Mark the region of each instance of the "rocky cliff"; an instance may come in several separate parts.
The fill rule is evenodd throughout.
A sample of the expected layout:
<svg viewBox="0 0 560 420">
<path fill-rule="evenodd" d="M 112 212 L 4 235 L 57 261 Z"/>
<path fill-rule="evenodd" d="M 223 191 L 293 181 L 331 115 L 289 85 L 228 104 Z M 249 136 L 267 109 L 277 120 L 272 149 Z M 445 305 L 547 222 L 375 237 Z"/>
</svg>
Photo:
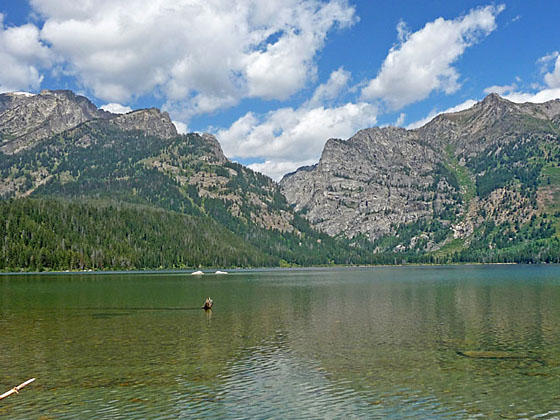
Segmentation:
<svg viewBox="0 0 560 420">
<path fill-rule="evenodd" d="M 21 92 L 0 94 L 0 151 L 7 154 L 12 154 L 30 147 L 41 140 L 74 127 L 86 121 L 97 119 L 106 119 L 111 118 L 112 114 L 98 109 L 95 105 L 86 98 L 65 90 L 59 90 L 51 91 L 45 90 L 36 95 Z"/>
<path fill-rule="evenodd" d="M 144 135 L 157 136 L 166 139 L 177 136 L 178 133 L 167 112 L 162 112 L 158 109 L 154 108 L 146 109 L 137 110 L 111 118 L 110 123 L 124 130 L 128 131 L 135 130 L 142 131 Z"/>
<path fill-rule="evenodd" d="M 410 251 L 421 243 L 423 251 L 435 251 L 457 240 L 463 241 L 461 247 L 468 247 L 485 223 L 513 224 L 515 233 L 536 216 L 555 212 L 560 204 L 559 166 L 560 100 L 539 104 L 516 104 L 492 94 L 471 108 L 460 112 L 439 115 L 420 129 L 408 130 L 389 127 L 363 129 L 348 140 L 331 139 L 326 144 L 318 164 L 300 169 L 284 177 L 280 183 L 287 200 L 316 227 L 330 235 L 341 235 L 351 238 L 364 236 L 380 244 L 380 251 Z M 408 226 L 411 232 L 401 242 L 397 239 Z M 393 236 L 391 241 L 380 239 Z"/>
<path fill-rule="evenodd" d="M 360 131 L 347 141 L 330 139 L 326 144 L 319 162 L 314 168 L 299 170 L 283 178 L 281 185 L 288 202 L 295 204 L 295 209 L 303 213 L 312 224 L 330 235 L 344 234 L 350 238 L 362 233 L 373 239 L 391 231 L 391 226 L 396 223 L 407 223 L 432 214 L 434 208 L 451 201 L 454 192 L 444 177 L 435 182 L 440 160 L 433 148 L 419 141 L 418 132 L 395 128 L 373 128 Z"/>
</svg>

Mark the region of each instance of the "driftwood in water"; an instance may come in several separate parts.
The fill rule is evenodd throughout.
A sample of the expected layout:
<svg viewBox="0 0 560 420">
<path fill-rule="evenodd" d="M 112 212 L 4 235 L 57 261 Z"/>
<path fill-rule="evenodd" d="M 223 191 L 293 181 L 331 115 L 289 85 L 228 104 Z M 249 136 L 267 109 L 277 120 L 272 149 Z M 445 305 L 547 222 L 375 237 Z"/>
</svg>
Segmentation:
<svg viewBox="0 0 560 420">
<path fill-rule="evenodd" d="M 212 309 L 213 304 L 213 300 L 209 297 L 207 297 L 202 308 L 206 310 Z"/>
<path fill-rule="evenodd" d="M 34 381 L 35 381 L 35 378 L 32 378 L 15 387 L 1 395 L 0 396 L 0 400 L 1 400 L 15 393 L 19 393 L 20 390 Z"/>
<path fill-rule="evenodd" d="M 489 359 L 505 361 L 516 361 L 521 362 L 525 364 L 530 363 L 535 363 L 542 366 L 546 366 L 546 361 L 540 358 L 530 354 L 522 353 L 516 353 L 504 351 L 457 351 L 456 353 L 460 356 L 473 359 Z"/>
<path fill-rule="evenodd" d="M 464 357 L 479 359 L 524 359 L 528 357 L 523 355 L 522 355 L 504 351 L 457 351 L 457 354 Z"/>
</svg>

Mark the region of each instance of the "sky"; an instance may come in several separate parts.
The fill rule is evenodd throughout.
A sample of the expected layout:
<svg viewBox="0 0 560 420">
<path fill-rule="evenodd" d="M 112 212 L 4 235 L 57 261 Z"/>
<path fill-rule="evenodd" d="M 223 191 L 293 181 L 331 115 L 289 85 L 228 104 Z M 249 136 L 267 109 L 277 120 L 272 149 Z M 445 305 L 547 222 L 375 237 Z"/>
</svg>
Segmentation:
<svg viewBox="0 0 560 420">
<path fill-rule="evenodd" d="M 0 5 L 0 92 L 18 91 L 36 93 L 43 89 L 70 89 L 91 99 L 99 107 L 116 113 L 140 108 L 157 107 L 168 112 L 180 132 L 208 132 L 216 135 L 228 157 L 277 179 L 298 167 L 316 163 L 328 138 L 348 138 L 361 128 L 389 125 L 414 128 L 422 125 L 439 113 L 466 109 L 492 92 L 516 102 L 542 102 L 560 97 L 560 0 L 509 0 L 501 2 L 446 0 L 201 0 L 1 0 Z"/>
</svg>

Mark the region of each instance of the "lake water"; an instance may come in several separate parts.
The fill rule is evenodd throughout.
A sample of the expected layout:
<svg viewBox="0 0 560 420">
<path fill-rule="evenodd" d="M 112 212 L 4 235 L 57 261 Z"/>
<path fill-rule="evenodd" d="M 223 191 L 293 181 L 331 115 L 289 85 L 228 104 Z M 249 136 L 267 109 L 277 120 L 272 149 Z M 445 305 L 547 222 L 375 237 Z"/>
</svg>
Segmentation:
<svg viewBox="0 0 560 420">
<path fill-rule="evenodd" d="M 34 376 L 38 379 L 19 394 L 0 401 L 0 419 L 68 419 L 313 418 L 560 418 L 560 266 L 454 266 L 450 267 L 413 267 L 235 272 L 225 276 L 208 275 L 199 278 L 183 273 L 76 275 L 0 275 L 0 393 Z M 199 309 L 207 295 L 216 302 L 212 313 Z"/>
</svg>

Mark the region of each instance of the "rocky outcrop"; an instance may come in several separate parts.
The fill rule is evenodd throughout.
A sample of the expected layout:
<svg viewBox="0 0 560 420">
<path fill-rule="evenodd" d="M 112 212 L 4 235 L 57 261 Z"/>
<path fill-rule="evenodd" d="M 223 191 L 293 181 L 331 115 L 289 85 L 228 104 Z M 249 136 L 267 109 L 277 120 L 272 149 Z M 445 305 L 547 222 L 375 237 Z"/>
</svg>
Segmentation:
<svg viewBox="0 0 560 420">
<path fill-rule="evenodd" d="M 137 110 L 124 114 L 119 115 L 111 119 L 111 123 L 123 130 L 129 131 L 134 130 L 142 131 L 146 135 L 161 137 L 165 139 L 177 136 L 177 131 L 167 112 L 162 112 L 158 109 L 154 108 L 146 109 Z"/>
<path fill-rule="evenodd" d="M 76 127 L 85 122 L 96 120 L 105 120 L 123 130 L 138 130 L 150 135 L 167 139 L 178 135 L 177 131 L 168 114 L 155 108 L 137 110 L 121 115 L 113 114 L 97 108 L 91 101 L 68 90 L 45 90 L 38 94 L 33 94 L 22 92 L 5 93 L 0 95 L 0 151 L 7 154 L 12 154 L 30 148 L 40 141 Z"/>
<path fill-rule="evenodd" d="M 479 209 L 490 206 L 493 195 L 471 201 L 476 191 L 475 180 L 491 169 L 480 164 L 482 158 L 490 154 L 498 154 L 513 148 L 523 148 L 536 139 L 554 142 L 559 132 L 556 121 L 560 119 L 560 100 L 539 104 L 516 104 L 492 94 L 471 108 L 460 112 L 439 115 L 423 127 L 413 130 L 388 127 L 362 130 L 348 140 L 328 139 L 318 165 L 301 168 L 283 178 L 279 184 L 288 201 L 310 221 L 313 226 L 330 235 L 343 235 L 351 238 L 364 233 L 371 240 L 388 233 L 395 233 L 398 226 L 422 219 L 439 219 L 454 232 L 455 237 L 463 238 L 472 233 L 476 217 L 467 217 L 469 203 Z M 441 216 L 445 212 L 451 212 L 452 216 Z M 511 165 L 524 165 L 521 160 Z"/>
<path fill-rule="evenodd" d="M 417 132 L 389 127 L 362 130 L 347 141 L 332 139 L 327 142 L 318 165 L 300 170 L 284 177 L 281 182 L 282 189 L 289 203 L 294 204 L 297 211 L 301 211 L 313 225 L 330 235 L 344 234 L 350 238 L 364 233 L 371 239 L 390 232 L 394 224 L 411 222 L 432 213 L 434 200 L 449 202 L 450 187 L 444 180 L 434 185 L 434 174 L 439 158 L 432 148 L 418 141 Z"/>
<path fill-rule="evenodd" d="M 207 156 L 201 158 L 211 163 L 223 164 L 228 161 L 228 160 L 224 154 L 220 144 L 214 135 L 204 133 L 200 135 L 206 144 L 208 152 Z"/>
<path fill-rule="evenodd" d="M 21 92 L 0 94 L 0 151 L 8 154 L 12 154 L 30 147 L 39 141 L 46 138 L 72 128 L 84 122 L 95 119 L 106 119 L 111 118 L 112 114 L 98 109 L 91 101 L 68 90 L 57 90 L 51 91 L 45 90 L 35 95 Z"/>
</svg>

